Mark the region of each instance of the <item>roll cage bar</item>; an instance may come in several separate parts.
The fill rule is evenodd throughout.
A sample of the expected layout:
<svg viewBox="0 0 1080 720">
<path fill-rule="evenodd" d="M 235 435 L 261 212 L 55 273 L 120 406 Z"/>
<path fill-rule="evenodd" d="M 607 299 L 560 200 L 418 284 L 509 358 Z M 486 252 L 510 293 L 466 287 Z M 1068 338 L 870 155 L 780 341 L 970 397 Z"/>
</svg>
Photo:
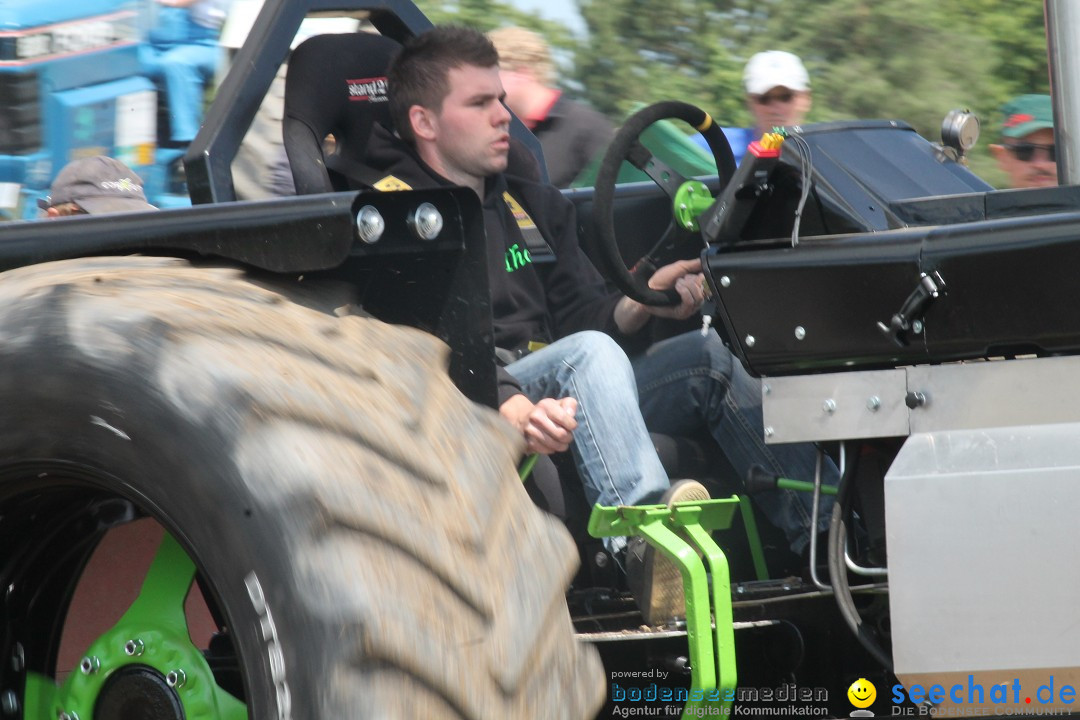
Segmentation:
<svg viewBox="0 0 1080 720">
<path fill-rule="evenodd" d="M 280 66 L 290 51 L 291 43 L 305 17 L 312 13 L 333 12 L 367 12 L 367 20 L 382 34 L 400 42 L 431 28 L 432 24 L 411 0 L 267 0 L 218 91 L 218 98 L 208 110 L 203 126 L 184 157 L 184 162 L 190 197 L 194 204 L 226 202 L 237 199 L 231 174 L 231 163 L 250 125 Z M 510 133 L 526 144 L 540 164 L 542 176 L 547 177 L 538 140 L 514 117 Z"/>
</svg>

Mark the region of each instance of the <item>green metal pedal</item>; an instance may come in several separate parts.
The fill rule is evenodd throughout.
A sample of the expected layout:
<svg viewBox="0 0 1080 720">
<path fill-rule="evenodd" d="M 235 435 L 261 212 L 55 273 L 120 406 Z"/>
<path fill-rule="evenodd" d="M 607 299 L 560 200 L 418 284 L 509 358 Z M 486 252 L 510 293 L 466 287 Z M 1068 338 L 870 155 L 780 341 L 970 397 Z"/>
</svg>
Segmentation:
<svg viewBox="0 0 1080 720">
<path fill-rule="evenodd" d="M 683 717 L 698 716 L 693 711 L 699 708 L 719 707 L 724 714 L 729 713 L 737 682 L 729 569 L 725 554 L 712 539 L 709 532 L 729 528 L 741 498 L 733 497 L 677 503 L 669 507 L 665 505 L 605 507 L 596 505 L 591 513 L 588 529 L 593 538 L 640 535 L 675 564 L 681 574 L 685 596 L 687 634 L 691 669 L 691 685 Z"/>
</svg>

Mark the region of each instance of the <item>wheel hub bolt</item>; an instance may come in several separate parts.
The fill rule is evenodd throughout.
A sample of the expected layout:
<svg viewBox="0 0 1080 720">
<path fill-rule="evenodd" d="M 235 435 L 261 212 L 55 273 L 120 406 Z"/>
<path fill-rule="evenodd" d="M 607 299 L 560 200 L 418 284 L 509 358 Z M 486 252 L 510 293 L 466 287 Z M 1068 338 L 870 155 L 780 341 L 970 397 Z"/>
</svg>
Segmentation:
<svg viewBox="0 0 1080 720">
<path fill-rule="evenodd" d="M 124 652 L 129 656 L 141 656 L 145 649 L 144 642 L 140 639 L 133 639 L 127 641 L 124 646 Z"/>
<path fill-rule="evenodd" d="M 82 659 L 80 663 L 80 671 L 85 675 L 90 675 L 99 671 L 101 666 L 100 659 L 95 656 L 87 656 Z"/>
<path fill-rule="evenodd" d="M 178 668 L 167 673 L 166 678 L 166 682 L 169 687 L 178 689 L 183 687 L 186 682 L 186 674 L 183 669 Z"/>
</svg>

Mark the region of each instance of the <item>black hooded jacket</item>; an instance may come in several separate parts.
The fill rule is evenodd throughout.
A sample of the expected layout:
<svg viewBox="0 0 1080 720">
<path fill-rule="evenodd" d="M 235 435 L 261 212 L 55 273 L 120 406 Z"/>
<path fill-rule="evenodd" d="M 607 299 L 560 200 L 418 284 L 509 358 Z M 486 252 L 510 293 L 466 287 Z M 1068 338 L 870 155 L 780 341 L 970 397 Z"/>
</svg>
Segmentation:
<svg viewBox="0 0 1080 720">
<path fill-rule="evenodd" d="M 548 343 L 582 330 L 597 330 L 619 335 L 614 319 L 614 308 L 622 295 L 607 291 L 603 278 L 583 252 L 578 244 L 575 208 L 555 187 L 499 173 L 487 179 L 482 205 L 487 239 L 489 279 L 492 303 L 495 341 L 497 347 L 519 352 L 531 342 Z M 378 125 L 370 142 L 365 164 L 382 177 L 392 176 L 414 188 L 452 185 L 424 163 L 410 147 Z M 503 194 L 507 191 L 525 210 L 555 254 L 556 260 L 548 262 L 532 262 L 516 218 Z M 521 389 L 506 373 L 500 373 L 499 402 L 503 402 Z"/>
</svg>

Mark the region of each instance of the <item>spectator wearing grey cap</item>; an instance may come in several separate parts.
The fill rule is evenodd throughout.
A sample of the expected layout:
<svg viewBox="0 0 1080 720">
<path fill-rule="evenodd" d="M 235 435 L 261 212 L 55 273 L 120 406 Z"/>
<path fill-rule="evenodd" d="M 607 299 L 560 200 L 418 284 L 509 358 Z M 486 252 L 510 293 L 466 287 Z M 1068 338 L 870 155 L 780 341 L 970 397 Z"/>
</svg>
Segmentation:
<svg viewBox="0 0 1080 720">
<path fill-rule="evenodd" d="M 97 214 L 146 211 L 158 209 L 147 202 L 141 178 L 125 164 L 109 156 L 93 156 L 72 161 L 62 169 L 53 182 L 49 197 L 37 200 L 44 216 L 50 218 L 82 214 Z"/>
</svg>

